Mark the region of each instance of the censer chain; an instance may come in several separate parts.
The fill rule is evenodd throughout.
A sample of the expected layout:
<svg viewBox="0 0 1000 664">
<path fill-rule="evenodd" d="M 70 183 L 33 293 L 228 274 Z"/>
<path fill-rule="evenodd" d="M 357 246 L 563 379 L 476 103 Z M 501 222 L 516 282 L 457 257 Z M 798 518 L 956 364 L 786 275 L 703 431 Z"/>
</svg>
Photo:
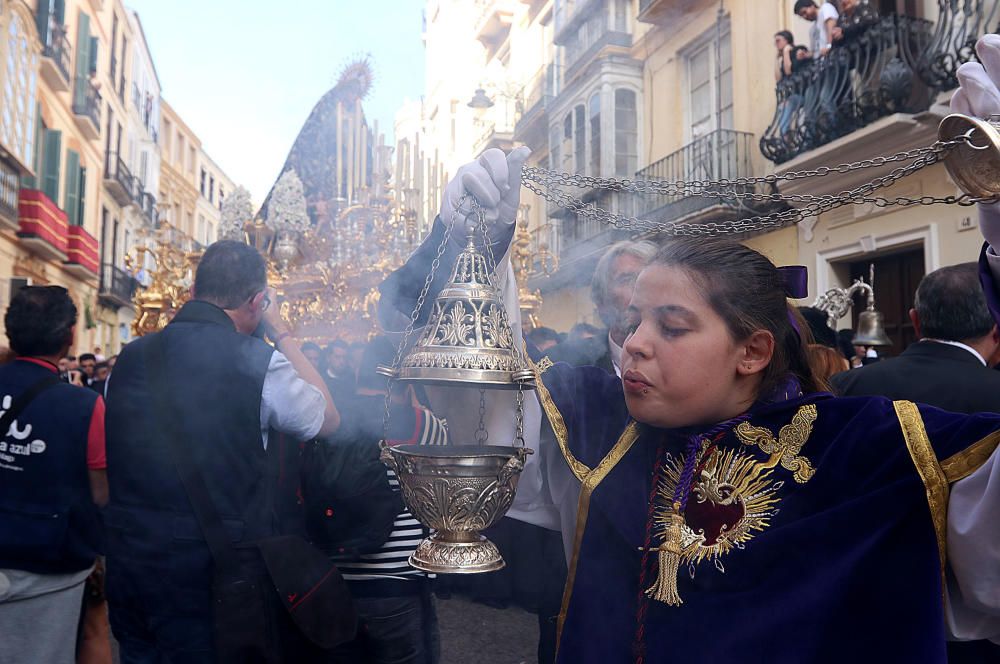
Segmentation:
<svg viewBox="0 0 1000 664">
<path fill-rule="evenodd" d="M 980 198 L 968 194 L 941 197 L 923 196 L 917 198 L 870 196 L 872 192 L 884 188 L 921 169 L 937 162 L 955 146 L 970 142 L 970 134 L 947 141 L 937 141 L 933 145 L 841 165 L 760 177 L 696 181 L 667 181 L 603 178 L 565 173 L 534 167 L 525 167 L 522 180 L 524 186 L 544 199 L 581 216 L 593 218 L 617 228 L 656 234 L 698 236 L 738 235 L 784 227 L 848 204 L 872 204 L 878 207 L 944 204 L 970 205 L 996 201 L 998 197 Z M 568 194 L 560 189 L 563 185 L 584 188 L 594 188 L 641 194 L 722 198 L 738 201 L 806 203 L 801 207 L 729 221 L 692 224 L 673 222 L 658 222 L 617 214 Z M 906 161 L 912 162 L 853 189 L 835 194 L 817 196 L 805 194 L 783 195 L 777 192 L 761 193 L 739 190 L 759 184 L 775 185 L 779 182 L 844 173 Z"/>
<path fill-rule="evenodd" d="M 441 243 L 439 245 L 417 300 L 415 307 L 405 328 L 402 340 L 397 347 L 392 367 L 395 371 L 400 368 L 403 354 L 408 344 L 416 325 L 437 271 L 440 267 L 441 259 L 446 251 L 453 229 L 465 202 L 471 199 L 475 205 L 475 199 L 467 194 L 461 198 L 455 208 L 450 221 L 445 227 Z M 394 386 L 394 379 L 390 378 L 384 403 L 383 432 L 383 440 L 388 441 L 388 431 L 392 390 Z"/>
</svg>

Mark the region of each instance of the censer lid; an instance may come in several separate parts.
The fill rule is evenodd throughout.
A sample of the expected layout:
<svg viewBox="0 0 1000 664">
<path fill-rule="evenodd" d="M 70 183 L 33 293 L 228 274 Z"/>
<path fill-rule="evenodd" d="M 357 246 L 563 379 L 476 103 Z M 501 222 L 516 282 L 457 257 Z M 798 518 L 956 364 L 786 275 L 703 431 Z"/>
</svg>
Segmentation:
<svg viewBox="0 0 1000 664">
<path fill-rule="evenodd" d="M 997 128 L 998 118 L 994 115 L 989 121 L 958 114 L 953 114 L 944 118 L 939 125 L 939 140 L 949 141 L 967 135 L 968 140 L 954 146 L 944 157 L 945 167 L 957 186 L 965 192 L 975 197 L 992 197 L 1000 194 L 1000 133 Z"/>
<path fill-rule="evenodd" d="M 497 289 L 493 283 L 487 261 L 470 236 L 466 246 L 457 259 L 449 280 L 435 299 L 429 320 L 420 339 L 402 359 L 394 377 L 400 381 L 444 385 L 458 385 L 508 389 L 534 388 L 534 376 L 520 352 L 514 346 L 514 335 Z"/>
</svg>

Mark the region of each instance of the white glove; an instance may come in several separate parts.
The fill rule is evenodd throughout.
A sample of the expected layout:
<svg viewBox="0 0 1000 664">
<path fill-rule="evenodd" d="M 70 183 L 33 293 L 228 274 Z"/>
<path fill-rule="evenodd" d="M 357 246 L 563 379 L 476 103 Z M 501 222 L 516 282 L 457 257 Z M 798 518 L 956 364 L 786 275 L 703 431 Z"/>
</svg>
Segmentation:
<svg viewBox="0 0 1000 664">
<path fill-rule="evenodd" d="M 956 112 L 983 119 L 995 114 L 1000 114 L 1000 52 L 1000 35 L 990 34 L 980 38 L 975 49 L 980 62 L 970 62 L 962 64 L 956 72 L 960 86 L 951 99 L 951 109 Z M 994 255 L 1000 247 L 1000 203 L 988 205 L 979 205 L 980 217 L 980 228 L 983 236 L 993 249 Z"/>
<path fill-rule="evenodd" d="M 460 167 L 445 189 L 440 211 L 440 219 L 446 226 L 450 225 L 457 208 L 458 212 L 451 240 L 463 246 L 468 232 L 473 229 L 477 229 L 479 221 L 468 201 L 458 209 L 461 198 L 467 194 L 474 198 L 484 210 L 488 232 L 491 238 L 500 238 L 515 223 L 520 197 L 522 168 L 531 151 L 527 146 L 520 146 L 505 156 L 502 150 L 494 148 L 486 151 L 475 161 Z"/>
</svg>

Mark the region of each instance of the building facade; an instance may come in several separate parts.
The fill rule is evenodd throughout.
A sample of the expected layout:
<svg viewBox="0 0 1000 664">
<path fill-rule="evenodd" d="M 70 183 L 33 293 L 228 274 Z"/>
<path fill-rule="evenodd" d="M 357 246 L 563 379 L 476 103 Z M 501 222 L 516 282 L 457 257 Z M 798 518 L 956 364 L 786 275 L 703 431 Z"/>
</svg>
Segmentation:
<svg viewBox="0 0 1000 664">
<path fill-rule="evenodd" d="M 442 185 L 458 166 L 488 147 L 531 146 L 530 165 L 593 176 L 678 181 L 760 178 L 883 155 L 932 144 L 955 84 L 954 71 L 978 36 L 996 28 L 1000 14 L 997 0 L 869 0 L 879 17 L 853 30 L 824 60 L 777 83 L 775 33 L 790 29 L 797 44 L 808 44 L 811 24 L 793 14 L 794 0 L 765 3 L 748 0 L 561 0 L 452 2 L 429 0 L 426 12 L 426 93 L 422 103 L 423 182 L 428 211 L 436 208 Z M 906 314 L 920 276 L 943 265 L 975 259 L 979 243 L 974 209 L 951 205 L 882 207 L 869 203 L 841 207 L 777 230 L 745 234 L 741 239 L 781 264 L 804 264 L 810 268 L 810 300 L 829 288 L 846 286 L 875 264 L 877 299 L 896 353 L 914 338 Z M 531 229 L 535 254 L 547 250 L 559 257 L 558 269 L 537 270 L 530 287 L 542 290 L 542 324 L 565 330 L 577 321 L 595 321 L 587 285 L 597 260 L 609 243 L 630 235 L 568 211 L 525 190 L 521 221 Z M 830 196 L 888 173 L 889 167 L 832 176 L 747 185 L 729 197 L 619 195 L 593 188 L 567 192 L 612 212 L 659 222 L 701 224 L 777 213 L 788 205 L 761 198 L 767 194 Z M 951 196 L 959 193 L 938 163 L 875 193 L 889 199 Z M 861 302 L 839 325 L 852 328 Z"/>
<path fill-rule="evenodd" d="M 198 186 L 199 192 L 196 208 L 196 221 L 192 237 L 202 246 L 206 246 L 217 240 L 221 219 L 221 209 L 225 197 L 232 192 L 235 186 L 222 170 L 203 149 L 199 147 L 198 156 Z"/>
</svg>

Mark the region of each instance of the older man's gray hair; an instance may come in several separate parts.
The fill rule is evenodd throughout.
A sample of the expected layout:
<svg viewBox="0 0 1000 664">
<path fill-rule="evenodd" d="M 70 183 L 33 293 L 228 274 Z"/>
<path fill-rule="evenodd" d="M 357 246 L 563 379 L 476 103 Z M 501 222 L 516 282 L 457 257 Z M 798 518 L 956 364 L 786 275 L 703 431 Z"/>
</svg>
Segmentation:
<svg viewBox="0 0 1000 664">
<path fill-rule="evenodd" d="M 612 274 L 616 260 L 621 256 L 626 255 L 634 256 L 645 262 L 650 261 L 658 250 L 657 244 L 649 241 L 640 241 L 624 240 L 610 246 L 597 264 L 591 283 L 591 297 L 599 312 L 605 309 L 611 284 Z M 611 326 L 615 322 L 611 320 L 604 320 L 605 325 Z M 605 314 L 601 313 L 602 319 L 606 318 Z"/>
<path fill-rule="evenodd" d="M 981 338 L 990 333 L 994 325 L 979 279 L 977 264 L 970 262 L 942 268 L 927 274 L 921 281 L 917 288 L 914 305 L 919 317 L 921 337 L 952 341 L 961 341 Z"/>
</svg>

